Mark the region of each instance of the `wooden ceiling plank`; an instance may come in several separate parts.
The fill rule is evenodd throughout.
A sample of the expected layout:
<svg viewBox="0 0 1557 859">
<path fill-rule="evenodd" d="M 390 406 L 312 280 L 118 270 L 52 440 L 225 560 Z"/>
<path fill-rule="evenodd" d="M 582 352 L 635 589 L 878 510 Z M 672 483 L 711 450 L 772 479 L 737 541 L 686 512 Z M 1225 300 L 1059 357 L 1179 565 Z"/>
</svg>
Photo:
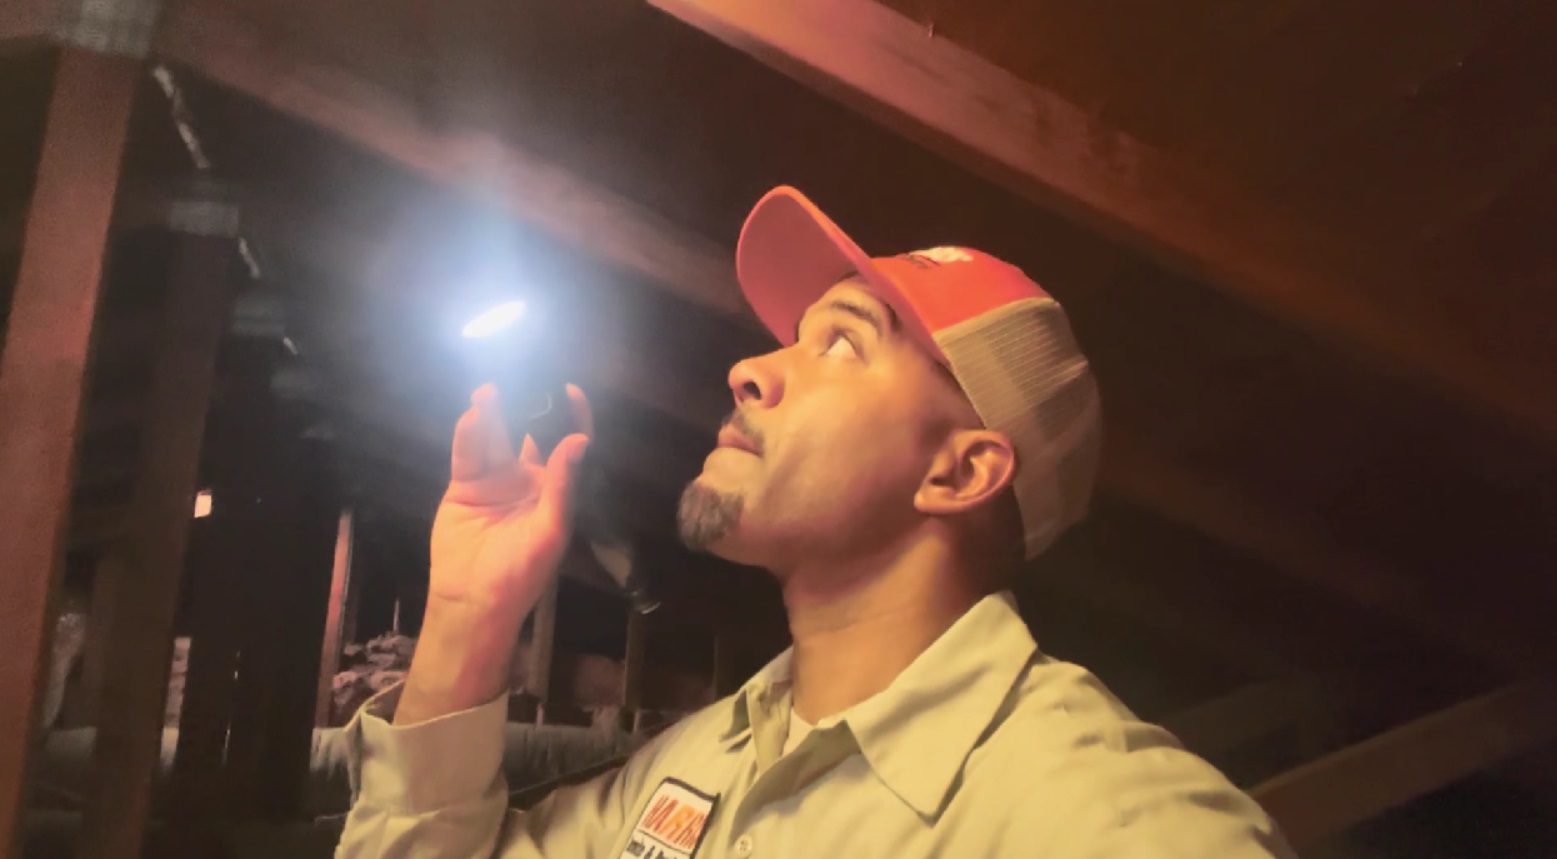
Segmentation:
<svg viewBox="0 0 1557 859">
<path fill-rule="evenodd" d="M 1385 15 L 1372 21 L 1373 27 L 1354 49 L 1354 54 L 1330 72 L 1323 86 L 1310 87 L 1300 114 L 1308 121 L 1279 128 L 1287 136 L 1283 143 L 1291 155 L 1285 165 L 1274 165 L 1264 178 L 1265 185 L 1302 191 L 1317 173 L 1328 173 L 1330 165 L 1343 164 L 1360 138 L 1398 118 L 1421 94 L 1460 74 L 1464 67 L 1505 39 L 1509 29 L 1515 29 L 1530 0 L 1499 0 L 1493 3 L 1410 4 L 1411 27 L 1401 28 L 1401 10 L 1377 6 Z"/>
<path fill-rule="evenodd" d="M 1501 689 L 1412 722 L 1302 766 L 1259 785 L 1251 793 L 1276 820 L 1295 847 L 1304 847 L 1512 756 L 1557 740 L 1557 706 L 1549 679 L 1544 678 Z"/>
<path fill-rule="evenodd" d="M 1519 177 L 1538 167 L 1557 147 L 1557 99 L 1552 98 L 1552 81 L 1557 78 L 1557 65 L 1550 48 L 1557 36 L 1557 8 L 1544 3 L 1510 21 L 1486 47 L 1413 100 L 1413 109 L 1388 127 L 1390 156 L 1365 166 L 1365 176 L 1390 212 L 1402 215 L 1396 219 L 1406 242 L 1420 241 L 1465 206 L 1481 207 L 1510 189 Z"/>
<path fill-rule="evenodd" d="M 1239 187 L 1141 143 L 1046 90 L 1030 85 L 955 44 L 927 38 L 921 26 L 869 0 L 796 0 L 779 5 L 755 0 L 652 0 L 656 7 L 975 169 L 1043 205 L 1057 206 L 1200 276 L 1254 306 L 1332 336 L 1469 402 L 1557 437 L 1557 404 L 1547 380 L 1527 366 L 1506 367 L 1480 354 L 1455 320 L 1436 316 L 1430 308 L 1406 308 L 1376 300 L 1370 284 L 1391 274 L 1385 259 L 1326 230 L 1315 229 Z"/>
<path fill-rule="evenodd" d="M 1124 128 L 1155 144 L 1176 151 L 1199 151 L 1199 141 L 1217 128 L 1198 125 L 1185 120 L 1195 112 L 1183 109 L 1186 102 L 1215 93 L 1233 69 L 1243 73 L 1264 56 L 1274 34 L 1291 32 L 1295 18 L 1313 7 L 1301 0 L 1234 0 L 1177 22 L 1171 37 L 1159 31 L 1155 51 L 1139 61 L 1139 74 L 1129 82 L 1129 88 L 1114 94 L 1113 100 L 1100 115 L 1105 122 Z M 1026 75 L 1028 80 L 1040 81 L 1045 79 Z"/>
<path fill-rule="evenodd" d="M 1319 147 L 1309 159 L 1294 164 L 1284 195 L 1343 230 L 1362 234 L 1375 242 L 1408 248 L 1461 206 L 1479 206 L 1551 150 L 1557 129 L 1548 83 L 1555 69 L 1548 46 L 1557 35 L 1557 9 L 1540 2 L 1501 16 L 1451 64 L 1396 93 L 1396 97 Z M 1441 4 L 1446 9 L 1463 4 Z"/>
<path fill-rule="evenodd" d="M 1530 315 L 1541 321 L 1549 320 L 1557 309 L 1557 295 L 1550 287 L 1557 279 L 1557 262 L 1550 250 L 1550 225 L 1557 222 L 1557 146 L 1553 147 L 1544 163 L 1513 180 L 1509 188 L 1481 206 L 1460 211 L 1425 237 L 1419 266 L 1462 284 L 1496 280 L 1509 295 L 1516 296 L 1512 312 Z M 1545 336 L 1555 336 L 1551 326 L 1543 326 Z"/>
<path fill-rule="evenodd" d="M 1301 181 L 1303 174 L 1290 174 L 1293 165 L 1303 163 L 1307 152 L 1386 109 L 1398 99 L 1459 66 L 1490 37 L 1523 0 L 1476 3 L 1412 4 L 1409 27 L 1402 27 L 1403 9 L 1391 3 L 1304 3 L 1306 27 L 1300 32 L 1286 34 L 1249 55 L 1247 63 L 1223 69 L 1221 97 L 1202 100 L 1186 118 L 1189 124 L 1219 130 L 1202 151 L 1221 168 L 1263 187 L 1273 177 L 1287 176 Z"/>
</svg>

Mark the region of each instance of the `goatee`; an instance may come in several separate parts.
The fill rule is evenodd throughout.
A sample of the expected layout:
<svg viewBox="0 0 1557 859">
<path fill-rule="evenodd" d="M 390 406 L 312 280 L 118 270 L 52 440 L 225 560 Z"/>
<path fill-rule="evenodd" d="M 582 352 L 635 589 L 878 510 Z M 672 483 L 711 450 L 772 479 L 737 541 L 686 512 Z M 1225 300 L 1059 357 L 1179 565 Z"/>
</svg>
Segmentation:
<svg viewBox="0 0 1557 859">
<path fill-rule="evenodd" d="M 743 507 L 743 498 L 737 494 L 716 491 L 694 481 L 684 491 L 678 504 L 677 521 L 680 538 L 687 547 L 695 551 L 702 551 L 716 543 L 734 528 L 740 519 Z"/>
</svg>

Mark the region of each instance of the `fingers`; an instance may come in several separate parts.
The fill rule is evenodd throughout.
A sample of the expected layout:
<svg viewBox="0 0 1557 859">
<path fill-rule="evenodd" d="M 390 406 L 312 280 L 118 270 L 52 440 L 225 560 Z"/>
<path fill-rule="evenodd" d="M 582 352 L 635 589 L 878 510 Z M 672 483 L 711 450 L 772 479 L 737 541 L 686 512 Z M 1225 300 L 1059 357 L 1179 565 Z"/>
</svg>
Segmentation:
<svg viewBox="0 0 1557 859">
<path fill-rule="evenodd" d="M 511 462 L 515 456 L 509 436 L 506 419 L 503 414 L 499 392 L 496 387 L 490 384 L 484 384 L 472 394 L 472 401 L 477 413 L 486 446 L 487 465 L 489 469 Z"/>
<path fill-rule="evenodd" d="M 579 464 L 590 442 L 589 438 L 581 433 L 575 433 L 566 437 L 556 446 L 546 464 L 538 504 L 539 510 L 559 527 L 565 527 L 571 518 L 578 491 Z"/>
<path fill-rule="evenodd" d="M 540 457 L 538 448 L 532 437 L 526 433 L 522 443 L 520 455 L 520 460 L 526 465 L 539 467 L 543 465 Z"/>
<path fill-rule="evenodd" d="M 594 438 L 594 426 L 592 410 L 584 393 L 576 386 L 572 384 L 566 384 L 566 391 L 573 419 L 574 431 L 590 438 Z"/>
<path fill-rule="evenodd" d="M 482 438 L 476 411 L 472 408 L 463 413 L 456 424 L 452 445 L 451 466 L 451 478 L 456 481 L 465 481 L 477 479 L 486 471 L 485 455 L 486 445 Z"/>
<path fill-rule="evenodd" d="M 497 389 L 492 384 L 484 384 L 471 395 L 471 408 L 463 414 L 456 425 L 451 460 L 451 478 L 457 481 L 474 481 L 491 475 L 513 462 L 515 458 Z M 578 387 L 570 384 L 566 388 L 575 433 L 559 443 L 545 463 L 546 480 L 563 480 L 594 431 L 592 411 L 586 397 Z M 543 466 L 542 458 L 534 440 L 527 435 L 522 441 L 519 461 L 527 465 Z M 554 489 L 565 509 L 572 509 L 566 487 Z"/>
<path fill-rule="evenodd" d="M 512 461 L 514 457 L 495 388 L 490 384 L 479 387 L 472 395 L 472 406 L 460 418 L 455 428 L 451 457 L 451 477 L 455 480 L 464 481 L 480 479 L 502 465 Z"/>
</svg>

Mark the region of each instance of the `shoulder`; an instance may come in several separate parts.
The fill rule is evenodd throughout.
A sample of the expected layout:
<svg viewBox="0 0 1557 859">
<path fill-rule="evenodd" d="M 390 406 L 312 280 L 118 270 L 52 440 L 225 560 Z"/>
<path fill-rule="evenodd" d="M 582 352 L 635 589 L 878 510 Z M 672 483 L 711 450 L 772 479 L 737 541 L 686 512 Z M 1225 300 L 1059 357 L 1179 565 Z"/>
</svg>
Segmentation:
<svg viewBox="0 0 1557 859">
<path fill-rule="evenodd" d="M 1139 719 L 1092 674 L 1080 666 L 1040 656 L 1034 660 L 1008 707 L 968 764 L 968 783 L 985 780 L 1004 785 L 1002 792 L 1011 798 L 1009 825 L 1023 832 L 1025 842 L 1041 841 L 1054 846 L 1054 855 L 1149 856 L 1285 856 L 1270 819 L 1256 803 L 1208 762 L 1186 750 L 1167 730 Z M 1142 853 L 1130 848 L 1150 843 L 1155 847 Z M 1110 843 L 1119 849 L 1094 850 Z"/>
<path fill-rule="evenodd" d="M 1199 775 L 1221 774 L 1185 750 L 1168 731 L 1137 718 L 1095 675 L 1078 665 L 1040 655 L 1034 657 L 969 760 L 970 777 L 980 776 L 983 769 L 1006 770 L 1022 780 L 1049 785 L 1063 783 L 1068 793 L 1117 790 L 1120 781 L 1163 770 L 1193 770 Z"/>
</svg>

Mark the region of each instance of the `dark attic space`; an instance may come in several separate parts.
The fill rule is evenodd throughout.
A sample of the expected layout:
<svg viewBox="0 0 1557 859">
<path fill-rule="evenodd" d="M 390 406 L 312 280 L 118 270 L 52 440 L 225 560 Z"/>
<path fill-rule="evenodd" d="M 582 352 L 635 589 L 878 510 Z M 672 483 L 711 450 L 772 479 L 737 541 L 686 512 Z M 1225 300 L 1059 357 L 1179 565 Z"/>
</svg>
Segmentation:
<svg viewBox="0 0 1557 859">
<path fill-rule="evenodd" d="M 1557 857 L 1557 262 L 1557 5 L 1526 0 L 1185 2 L 1038 0 L 510 0 L 9 0 L 0 15 L 0 853 L 21 858 L 945 856 L 1513 859 Z"/>
</svg>

